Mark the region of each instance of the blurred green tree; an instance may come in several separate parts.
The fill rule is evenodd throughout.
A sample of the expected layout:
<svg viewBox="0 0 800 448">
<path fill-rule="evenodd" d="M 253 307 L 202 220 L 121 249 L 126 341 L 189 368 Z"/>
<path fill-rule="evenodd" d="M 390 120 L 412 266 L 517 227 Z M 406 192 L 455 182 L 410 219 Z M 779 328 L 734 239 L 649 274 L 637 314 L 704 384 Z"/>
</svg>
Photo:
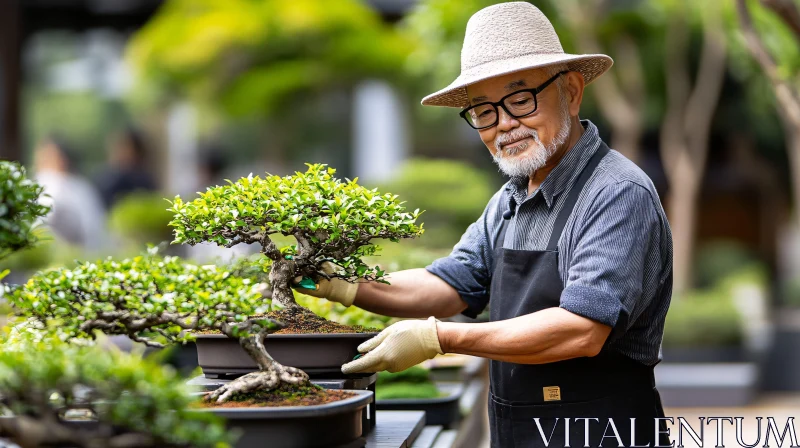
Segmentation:
<svg viewBox="0 0 800 448">
<path fill-rule="evenodd" d="M 673 289 L 677 295 L 685 292 L 691 285 L 692 260 L 696 229 L 698 202 L 707 160 L 712 121 L 719 102 L 726 72 L 727 44 L 722 20 L 723 4 L 722 0 L 709 0 L 702 2 L 690 2 L 686 0 L 658 0 L 653 3 L 663 26 L 663 69 L 666 86 L 666 106 L 661 127 L 660 154 L 670 188 L 667 205 L 674 243 L 674 282 Z M 703 34 L 695 68 L 691 65 L 693 48 L 692 29 L 697 29 Z"/>
<path fill-rule="evenodd" d="M 796 0 L 762 0 L 756 1 L 736 0 L 739 30 L 736 42 L 740 44 L 738 49 L 746 49 L 756 62 L 771 85 L 777 104 L 778 115 L 783 125 L 791 171 L 795 218 L 797 221 L 800 210 L 800 3 Z"/>
<path fill-rule="evenodd" d="M 602 53 L 607 52 L 613 56 L 616 69 L 595 80 L 595 86 L 587 91 L 596 99 L 597 108 L 612 129 L 611 147 L 637 163 L 640 158 L 642 136 L 644 132 L 647 118 L 645 111 L 648 91 L 645 83 L 643 49 L 653 38 L 653 24 L 647 21 L 641 8 L 615 8 L 609 0 L 549 0 L 559 13 L 557 17 L 574 39 L 576 50 L 582 53 Z"/>
<path fill-rule="evenodd" d="M 129 47 L 129 58 L 147 80 L 154 81 L 168 92 L 176 92 L 220 105 L 226 114 L 234 116 L 260 115 L 267 116 L 286 106 L 288 102 L 304 102 L 303 94 L 327 91 L 365 77 L 396 78 L 414 44 L 403 34 L 383 23 L 377 13 L 356 0 L 340 0 L 324 2 L 317 0 L 168 0 L 148 24 L 134 36 Z"/>
<path fill-rule="evenodd" d="M 406 68 L 411 75 L 427 78 L 425 90 L 437 90 L 447 85 L 460 74 L 460 54 L 468 20 L 476 11 L 499 2 L 491 0 L 421 0 L 404 19 L 401 28 L 421 43 L 410 53 Z"/>
</svg>

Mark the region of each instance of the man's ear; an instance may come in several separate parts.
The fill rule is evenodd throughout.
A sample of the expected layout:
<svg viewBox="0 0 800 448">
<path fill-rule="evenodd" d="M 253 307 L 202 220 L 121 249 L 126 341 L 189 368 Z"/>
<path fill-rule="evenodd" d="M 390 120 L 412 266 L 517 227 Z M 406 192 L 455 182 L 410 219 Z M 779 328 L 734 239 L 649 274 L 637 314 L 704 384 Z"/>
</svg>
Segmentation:
<svg viewBox="0 0 800 448">
<path fill-rule="evenodd" d="M 569 110 L 570 116 L 578 116 L 582 100 L 585 84 L 584 76 L 580 73 L 575 71 L 570 71 L 565 76 L 565 87 L 568 98 Z"/>
</svg>

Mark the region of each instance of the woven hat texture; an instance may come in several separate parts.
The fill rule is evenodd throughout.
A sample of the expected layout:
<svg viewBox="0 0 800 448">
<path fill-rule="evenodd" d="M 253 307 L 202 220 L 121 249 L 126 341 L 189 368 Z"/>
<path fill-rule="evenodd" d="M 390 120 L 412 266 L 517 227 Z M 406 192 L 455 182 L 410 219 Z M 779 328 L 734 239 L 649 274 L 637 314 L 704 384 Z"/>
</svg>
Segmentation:
<svg viewBox="0 0 800 448">
<path fill-rule="evenodd" d="M 568 70 L 581 72 L 587 85 L 611 67 L 613 61 L 609 56 L 602 54 L 575 55 L 564 52 L 557 34 L 547 17 L 535 6 L 526 2 L 509 2 L 489 6 L 475 13 L 468 22 L 461 54 L 461 73 L 450 85 L 422 99 L 423 105 L 465 108 L 469 103 L 465 86 L 490 78 L 524 70 L 564 63 Z"/>
</svg>

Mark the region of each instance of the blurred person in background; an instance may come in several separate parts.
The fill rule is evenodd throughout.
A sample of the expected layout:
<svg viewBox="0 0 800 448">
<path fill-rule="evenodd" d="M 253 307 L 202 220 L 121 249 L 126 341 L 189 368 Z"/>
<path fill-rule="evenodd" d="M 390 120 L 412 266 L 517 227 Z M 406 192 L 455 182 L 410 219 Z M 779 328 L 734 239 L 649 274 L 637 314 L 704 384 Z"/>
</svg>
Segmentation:
<svg viewBox="0 0 800 448">
<path fill-rule="evenodd" d="M 56 237 L 68 243 L 93 251 L 102 249 L 106 241 L 106 216 L 99 193 L 88 180 L 74 172 L 75 160 L 74 154 L 64 141 L 57 137 L 51 136 L 38 143 L 34 153 L 34 177 L 44 188 L 45 197 L 41 200 L 52 207 L 52 212 L 46 217 L 45 222 Z"/>
<path fill-rule="evenodd" d="M 198 185 L 195 191 L 202 192 L 208 187 L 222 184 L 225 179 L 225 174 L 229 167 L 229 160 L 226 155 L 225 148 L 215 143 L 201 144 L 198 181 Z M 187 247 L 187 256 L 194 261 L 206 263 L 211 262 L 220 262 L 225 263 L 237 258 L 255 253 L 261 248 L 258 244 L 240 244 L 230 248 L 226 248 L 213 243 L 204 242 Z"/>
<path fill-rule="evenodd" d="M 198 186 L 197 191 L 202 191 L 210 186 L 219 185 L 224 182 L 224 175 L 230 163 L 225 155 L 225 149 L 219 145 L 214 143 L 209 143 L 201 147 L 200 154 L 200 159 L 198 182 Z"/>
<path fill-rule="evenodd" d="M 156 183 L 147 163 L 147 147 L 143 134 L 136 129 L 129 127 L 113 135 L 110 140 L 107 165 L 98 177 L 97 182 L 106 209 L 110 209 L 116 202 L 127 194 L 138 191 L 156 191 Z"/>
</svg>

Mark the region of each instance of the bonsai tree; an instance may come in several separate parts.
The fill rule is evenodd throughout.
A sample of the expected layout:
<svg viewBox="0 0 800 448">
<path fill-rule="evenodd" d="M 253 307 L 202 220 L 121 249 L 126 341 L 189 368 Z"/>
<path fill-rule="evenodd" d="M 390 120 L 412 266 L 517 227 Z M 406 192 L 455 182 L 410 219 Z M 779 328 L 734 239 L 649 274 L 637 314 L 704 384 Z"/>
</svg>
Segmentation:
<svg viewBox="0 0 800 448">
<path fill-rule="evenodd" d="M 64 340 L 94 339 L 96 330 L 111 335 L 123 335 L 152 347 L 163 347 L 165 343 L 183 343 L 193 338 L 191 332 L 218 331 L 239 341 L 244 350 L 255 360 L 260 370 L 244 376 L 215 391 L 208 398 L 223 402 L 236 393 L 275 388 L 282 383 L 302 386 L 309 378 L 302 370 L 281 365 L 270 357 L 264 346 L 264 336 L 282 327 L 278 323 L 266 318 L 247 318 L 269 310 L 270 301 L 263 298 L 259 284 L 232 275 L 224 269 L 211 265 L 199 266 L 184 262 L 176 257 L 159 257 L 154 250 L 145 255 L 119 261 L 108 259 L 94 263 L 85 262 L 72 269 L 60 268 L 37 273 L 24 285 L 11 294 L 10 301 L 20 314 L 57 331 Z"/>
<path fill-rule="evenodd" d="M 209 188 L 193 201 L 185 202 L 176 196 L 172 208 L 175 216 L 170 224 L 175 230 L 174 243 L 196 244 L 207 241 L 228 247 L 243 243 L 258 243 L 265 258 L 264 265 L 269 268 L 270 297 L 286 309 L 281 317 L 290 319 L 298 313 L 314 314 L 297 305 L 291 287 L 296 276 L 304 279 L 300 286 L 312 288 L 319 277 L 343 279 L 350 282 L 363 281 L 385 282 L 384 270 L 366 265 L 361 257 L 373 255 L 378 248 L 371 242 L 376 239 L 388 239 L 395 242 L 402 238 L 414 238 L 424 231 L 414 223 L 421 212 L 407 213 L 396 195 L 379 193 L 376 188 L 371 190 L 357 184 L 357 179 L 343 182 L 333 177 L 335 170 L 323 164 L 309 164 L 306 172 L 283 177 L 272 175 L 263 178 L 253 175 L 225 185 Z M 280 249 L 270 235 L 292 236 L 297 243 Z M 333 273 L 323 268 L 325 261 L 334 266 Z"/>
<path fill-rule="evenodd" d="M 288 311 L 281 317 L 291 319 L 299 314 L 317 316 L 296 303 L 290 286 L 296 276 L 323 276 L 343 278 L 348 281 L 384 281 L 384 271 L 364 265 L 360 257 L 375 253 L 376 247 L 369 242 L 375 238 L 387 238 L 394 241 L 418 235 L 423 230 L 414 223 L 420 212 L 406 213 L 395 196 L 365 189 L 354 181 L 342 182 L 332 177 L 334 170 L 323 165 L 310 165 L 307 172 L 285 177 L 247 177 L 223 187 L 210 188 L 197 199 L 185 204 L 176 196 L 173 206 L 176 242 L 210 241 L 229 247 L 241 242 L 261 244 L 265 267 L 269 268 L 270 289 L 265 292 L 262 284 L 231 275 L 230 271 L 214 266 L 196 266 L 172 257 L 159 258 L 153 253 L 119 262 L 109 259 L 96 263 L 84 263 L 73 269 L 58 269 L 37 274 L 12 295 L 12 303 L 25 314 L 47 325 L 56 327 L 69 338 L 92 338 L 96 330 L 109 334 L 123 334 L 148 345 L 160 347 L 165 342 L 183 342 L 192 338 L 191 332 L 217 331 L 237 340 L 260 368 L 215 390 L 207 398 L 223 402 L 235 394 L 276 388 L 282 383 L 298 386 L 308 383 L 308 375 L 300 369 L 281 365 L 270 356 L 265 347 L 265 335 L 281 328 L 281 322 L 261 317 L 275 300 Z M 293 236 L 298 243 L 279 249 L 269 235 L 278 234 Z M 321 265 L 328 260 L 338 268 L 328 275 Z"/>
<path fill-rule="evenodd" d="M 34 229 L 39 220 L 49 212 L 50 208 L 38 202 L 44 188 L 27 178 L 24 167 L 14 162 L 0 161 L 0 260 L 16 251 L 30 247 L 37 242 L 37 238 Z"/>
<path fill-rule="evenodd" d="M 0 417 L 0 437 L 7 437 L 24 448 L 46 446 L 70 446 L 84 448 L 126 447 L 131 448 L 158 447 L 218 447 L 229 446 L 224 424 L 212 414 L 190 410 L 192 400 L 189 387 L 174 371 L 147 360 L 115 350 L 105 351 L 96 347 L 83 347 L 64 343 L 54 338 L 46 337 L 37 341 L 23 338 L 13 343 L 6 342 L 0 351 L 0 392 L 3 398 L 1 408 L 11 411 L 15 417 Z M 65 419 L 93 421 L 86 426 L 65 423 Z"/>
</svg>

